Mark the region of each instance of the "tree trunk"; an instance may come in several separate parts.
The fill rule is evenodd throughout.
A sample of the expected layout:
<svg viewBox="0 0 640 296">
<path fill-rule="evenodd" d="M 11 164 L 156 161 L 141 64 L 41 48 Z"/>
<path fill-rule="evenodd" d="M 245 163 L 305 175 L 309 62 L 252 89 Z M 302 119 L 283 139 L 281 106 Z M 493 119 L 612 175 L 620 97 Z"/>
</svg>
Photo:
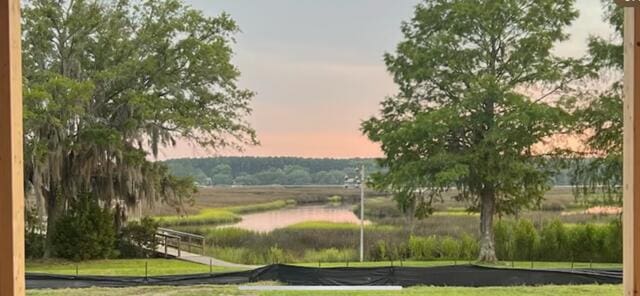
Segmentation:
<svg viewBox="0 0 640 296">
<path fill-rule="evenodd" d="M 44 190 L 43 191 L 46 201 L 47 224 L 46 225 L 46 237 L 43 258 L 51 258 L 53 254 L 53 238 L 55 234 L 56 229 L 56 223 L 62 210 L 61 201 L 57 199 L 57 190 L 52 187 L 50 191 Z"/>
<path fill-rule="evenodd" d="M 480 251 L 478 259 L 479 262 L 493 263 L 497 261 L 495 253 L 495 246 L 493 232 L 493 221 L 495 210 L 495 191 L 492 189 L 487 189 L 482 192 L 481 197 L 481 201 L 480 208 L 481 206 L 480 225 Z"/>
</svg>

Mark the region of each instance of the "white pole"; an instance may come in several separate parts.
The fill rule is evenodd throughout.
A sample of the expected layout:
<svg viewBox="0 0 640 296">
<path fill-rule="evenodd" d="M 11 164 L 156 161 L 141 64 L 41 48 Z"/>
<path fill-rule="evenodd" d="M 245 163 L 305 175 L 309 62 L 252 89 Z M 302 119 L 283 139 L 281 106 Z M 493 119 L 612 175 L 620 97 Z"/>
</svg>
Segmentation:
<svg viewBox="0 0 640 296">
<path fill-rule="evenodd" d="M 361 205 L 360 210 L 360 262 L 364 262 L 364 195 L 365 173 L 365 167 L 363 164 L 361 167 L 360 187 L 361 195 L 360 201 Z"/>
</svg>

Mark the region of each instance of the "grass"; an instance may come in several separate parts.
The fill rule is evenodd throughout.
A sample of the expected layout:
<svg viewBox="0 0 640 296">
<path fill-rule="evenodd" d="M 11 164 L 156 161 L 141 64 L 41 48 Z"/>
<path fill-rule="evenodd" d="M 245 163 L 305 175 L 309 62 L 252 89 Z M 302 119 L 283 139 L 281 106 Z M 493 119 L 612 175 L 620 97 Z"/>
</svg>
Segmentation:
<svg viewBox="0 0 640 296">
<path fill-rule="evenodd" d="M 468 264 L 475 264 L 475 262 L 470 262 L 462 260 L 457 261 L 447 260 L 438 260 L 434 261 L 405 261 L 401 262 L 397 261 L 359 262 L 348 262 L 349 267 L 372 267 L 399 266 L 401 265 L 407 267 L 429 267 Z M 596 263 L 581 262 L 572 264 L 574 268 L 594 268 L 599 269 L 622 268 L 622 264 L 618 263 Z M 572 265 L 571 262 L 534 262 L 533 266 L 536 269 L 570 269 Z M 332 267 L 344 267 L 348 264 L 345 262 L 321 262 L 319 266 L 325 268 Z M 515 268 L 531 268 L 531 261 L 514 261 L 513 266 Z M 503 261 L 493 265 L 485 265 L 491 267 L 511 268 L 512 267 L 512 262 Z M 312 263 L 298 263 L 293 265 L 311 267 L 318 267 L 318 262 Z"/>
<path fill-rule="evenodd" d="M 430 287 L 413 287 L 404 289 L 400 291 L 384 291 L 380 292 L 364 291 L 350 291 L 346 292 L 330 291 L 313 291 L 309 292 L 297 291 L 286 292 L 282 291 L 267 292 L 241 291 L 235 286 L 202 286 L 180 287 L 148 287 L 126 288 L 102 288 L 47 290 L 28 290 L 26 295 L 79 296 L 94 295 L 92 296 L 131 295 L 143 296 L 148 295 L 187 295 L 191 296 L 220 295 L 249 295 L 272 296 L 278 295 L 291 296 L 322 295 L 331 296 L 347 296 L 388 295 L 409 296 L 428 295 L 451 296 L 467 295 L 488 296 L 526 296 L 531 295 L 554 296 L 571 296 L 575 295 L 588 296 L 605 296 L 622 295 L 622 285 L 585 285 L 583 286 L 553 286 L 531 287 L 500 287 L 478 288 Z"/>
<path fill-rule="evenodd" d="M 210 272 L 209 266 L 176 260 L 162 259 L 117 259 L 115 260 L 98 260 L 78 262 L 79 263 L 59 260 L 49 260 L 27 261 L 26 267 L 26 271 L 32 273 L 46 273 L 72 275 L 76 275 L 76 266 L 79 275 L 108 275 L 131 276 L 145 276 L 145 262 L 147 265 L 148 276 L 166 275 L 207 273 Z M 213 267 L 213 272 L 226 272 L 237 271 L 238 269 L 219 267 Z"/>
<path fill-rule="evenodd" d="M 279 291 L 271 292 L 239 291 L 235 285 L 223 286 L 156 287 L 70 289 L 48 290 L 28 290 L 27 295 L 77 296 L 94 295 L 100 296 L 123 295 L 194 295 L 260 295 L 265 296 L 286 295 L 322 295 L 333 296 L 396 295 L 401 296 L 424 295 L 478 295 L 482 296 L 495 295 L 499 296 L 516 295 L 568 295 L 597 296 L 620 295 L 623 287 L 619 285 L 554 286 L 532 287 L 491 287 L 487 288 L 423 287 L 414 287 L 395 292 L 356 292 L 317 292 L 287 292 Z M 160 275 L 200 273 L 209 272 L 209 267 L 175 260 L 159 259 L 142 260 L 100 260 L 77 263 L 80 275 L 144 275 L 144 265 L 147 261 L 149 276 Z M 27 272 L 41 272 L 61 274 L 75 274 L 76 263 L 65 261 L 27 261 Z M 455 263 L 452 261 L 431 261 L 427 262 L 407 261 L 402 265 L 419 267 L 448 265 Z M 534 267 L 543 268 L 566 268 L 571 263 L 561 262 L 536 262 Z M 375 266 L 388 266 L 390 262 L 366 262 L 364 263 L 351 263 L 350 266 L 370 267 Z M 621 264 L 594 264 L 594 267 L 604 268 L 619 267 Z M 330 267 L 345 266 L 344 262 L 338 263 L 322 263 L 322 267 Z M 516 262 L 515 267 L 529 267 L 530 262 Z M 232 269 L 215 267 L 213 272 L 235 271 Z M 576 264 L 576 267 L 588 267 L 588 263 Z M 296 264 L 302 266 L 317 266 L 317 264 Z M 505 266 L 511 263 L 501 263 Z M 274 283 L 265 283 L 271 285 Z"/>
<path fill-rule="evenodd" d="M 263 187 L 240 187 L 236 188 L 230 187 L 199 188 L 199 192 L 195 196 L 195 204 L 186 208 L 187 213 L 191 215 L 196 215 L 202 210 L 209 208 L 223 208 L 273 202 L 273 201 L 292 200 L 299 204 L 316 203 L 326 203 L 329 197 L 336 196 L 342 197 L 342 202 L 351 203 L 358 201 L 360 196 L 360 190 L 348 189 L 340 187 L 295 187 L 265 186 Z M 164 204 L 157 204 L 152 207 L 146 207 L 142 209 L 143 215 L 156 216 L 164 216 L 175 215 L 175 208 Z M 384 194 L 370 190 L 366 190 L 366 197 L 385 196 Z"/>
<path fill-rule="evenodd" d="M 360 224 L 350 223 L 341 223 L 322 221 L 308 221 L 291 225 L 285 228 L 288 229 L 303 230 L 317 229 L 324 230 L 355 230 L 360 229 Z M 378 230 L 392 230 L 396 228 L 396 227 L 389 225 L 382 225 L 370 224 L 365 226 L 365 228 L 375 228 Z"/>
<path fill-rule="evenodd" d="M 220 208 L 209 208 L 201 210 L 197 215 L 185 216 L 162 216 L 155 218 L 164 226 L 181 226 L 204 225 L 214 225 L 235 223 L 241 221 L 240 214 L 244 214 L 254 212 L 266 211 L 280 209 L 296 203 L 292 200 L 277 200 L 269 202 L 249 205 Z"/>
</svg>

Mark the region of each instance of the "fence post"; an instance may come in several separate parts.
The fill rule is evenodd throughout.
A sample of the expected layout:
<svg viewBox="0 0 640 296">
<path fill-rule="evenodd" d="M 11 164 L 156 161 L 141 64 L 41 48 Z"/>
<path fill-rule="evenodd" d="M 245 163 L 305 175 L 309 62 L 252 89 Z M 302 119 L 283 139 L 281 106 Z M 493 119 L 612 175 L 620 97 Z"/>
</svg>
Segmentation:
<svg viewBox="0 0 640 296">
<path fill-rule="evenodd" d="M 191 245 L 192 241 L 191 240 L 191 236 L 188 236 L 188 252 L 191 252 Z"/>
<path fill-rule="evenodd" d="M 163 238 L 164 244 L 164 248 L 165 258 L 169 257 L 168 256 L 168 251 L 167 247 L 168 249 L 167 242 L 167 236 L 163 236 L 164 240 Z"/>
</svg>

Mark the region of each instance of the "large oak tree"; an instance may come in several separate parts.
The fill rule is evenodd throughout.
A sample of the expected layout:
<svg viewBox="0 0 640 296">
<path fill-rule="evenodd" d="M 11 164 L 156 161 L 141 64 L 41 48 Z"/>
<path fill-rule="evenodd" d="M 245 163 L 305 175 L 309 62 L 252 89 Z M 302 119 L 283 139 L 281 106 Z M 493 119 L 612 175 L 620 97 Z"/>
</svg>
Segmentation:
<svg viewBox="0 0 640 296">
<path fill-rule="evenodd" d="M 236 147 L 255 142 L 255 135 L 244 119 L 250 111 L 248 104 L 253 93 L 237 86 L 239 70 L 231 63 L 233 36 L 238 30 L 236 23 L 226 14 L 210 17 L 187 6 L 179 0 L 126 0 L 110 1 L 88 0 L 30 0 L 23 7 L 24 78 L 26 176 L 48 218 L 47 234 L 50 238 L 55 231 L 55 221 L 65 211 L 69 201 L 81 194 L 89 193 L 105 207 L 117 209 L 121 217 L 125 207 L 158 200 L 177 206 L 194 191 L 192 180 L 172 177 L 165 166 L 149 160 L 157 155 L 160 147 L 174 145 L 178 139 L 213 148 L 228 146 Z"/>
<path fill-rule="evenodd" d="M 428 0 L 418 5 L 412 19 L 402 25 L 403 40 L 394 53 L 385 55 L 385 62 L 399 88 L 399 93 L 383 101 L 380 115 L 363 122 L 363 131 L 372 140 L 380 143 L 385 156 L 379 162 L 389 170 L 373 177 L 377 186 L 394 192 L 401 207 L 421 218 L 432 213 L 432 202 L 441 198 L 444 192 L 456 188 L 456 198 L 468 202 L 471 210 L 480 211 L 480 261 L 495 261 L 493 218 L 496 213 L 515 213 L 521 208 L 537 204 L 549 188 L 551 172 L 544 163 L 546 159 L 532 149 L 549 137 L 563 132 L 568 116 L 556 103 L 559 93 L 566 90 L 576 73 L 581 73 L 578 61 L 556 57 L 552 53 L 554 46 L 568 37 L 564 30 L 578 15 L 571 0 Z"/>
</svg>

